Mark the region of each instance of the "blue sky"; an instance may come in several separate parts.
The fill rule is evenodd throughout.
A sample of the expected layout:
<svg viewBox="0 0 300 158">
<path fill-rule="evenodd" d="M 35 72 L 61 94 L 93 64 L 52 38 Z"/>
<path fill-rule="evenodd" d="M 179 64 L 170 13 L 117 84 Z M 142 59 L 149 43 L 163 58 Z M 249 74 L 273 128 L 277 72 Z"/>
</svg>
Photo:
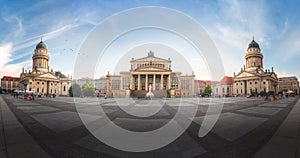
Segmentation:
<svg viewBox="0 0 300 158">
<path fill-rule="evenodd" d="M 260 45 L 264 58 L 264 67 L 269 69 L 273 66 L 276 73 L 280 76 L 289 76 L 294 75 L 300 77 L 300 11 L 298 11 L 299 1 L 249 1 L 226 0 L 214 1 L 205 0 L 169 1 L 136 1 L 132 0 L 128 1 L 117 1 L 113 0 L 99 1 L 70 1 L 62 0 L 58 1 L 52 0 L 46 1 L 8 1 L 0 0 L 0 76 L 7 75 L 18 76 L 22 68 L 31 69 L 31 59 L 35 46 L 39 41 L 42 36 L 47 45 L 50 55 L 50 68 L 63 71 L 66 74 L 72 75 L 75 59 L 81 44 L 84 40 L 89 32 L 99 23 L 114 14 L 131 8 L 145 6 L 159 6 L 171 8 L 187 14 L 201 24 L 211 37 L 218 49 L 224 65 L 226 75 L 232 76 L 234 72 L 238 72 L 245 62 L 244 58 L 246 49 L 254 34 L 256 40 Z M 201 69 L 195 69 L 198 79 L 208 79 L 207 73 L 200 73 Z M 202 59 L 194 59 L 190 65 L 197 65 Z M 99 77 L 104 73 L 98 73 Z"/>
</svg>

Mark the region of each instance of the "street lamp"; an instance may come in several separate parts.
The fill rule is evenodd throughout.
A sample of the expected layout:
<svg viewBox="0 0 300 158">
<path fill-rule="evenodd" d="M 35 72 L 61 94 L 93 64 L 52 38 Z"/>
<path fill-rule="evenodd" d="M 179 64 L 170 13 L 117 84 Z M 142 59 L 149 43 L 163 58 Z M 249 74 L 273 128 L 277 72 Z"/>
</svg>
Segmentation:
<svg viewBox="0 0 300 158">
<path fill-rule="evenodd" d="M 25 88 L 24 100 L 25 98 L 26 100 L 26 91 L 28 83 L 28 80 L 25 80 L 22 82 Z"/>
<path fill-rule="evenodd" d="M 274 87 L 274 91 L 275 95 L 277 93 L 276 90 L 276 86 L 279 84 L 276 82 L 272 81 L 271 83 Z"/>
</svg>

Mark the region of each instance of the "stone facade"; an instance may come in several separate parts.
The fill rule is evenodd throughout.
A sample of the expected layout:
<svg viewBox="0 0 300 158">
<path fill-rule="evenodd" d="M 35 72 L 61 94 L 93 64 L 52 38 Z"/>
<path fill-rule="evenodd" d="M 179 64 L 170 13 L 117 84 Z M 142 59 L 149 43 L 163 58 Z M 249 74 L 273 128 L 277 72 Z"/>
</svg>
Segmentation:
<svg viewBox="0 0 300 158">
<path fill-rule="evenodd" d="M 195 95 L 199 96 L 204 95 L 206 86 L 209 85 L 213 84 L 212 83 L 212 81 L 208 80 L 195 80 L 194 83 L 194 91 Z"/>
<path fill-rule="evenodd" d="M 147 93 L 149 85 L 151 85 L 153 90 L 154 96 L 161 97 L 190 97 L 194 95 L 194 74 L 190 75 L 183 75 L 179 72 L 173 72 L 171 68 L 171 61 L 169 58 L 168 60 L 160 58 L 154 56 L 154 53 L 150 51 L 147 57 L 142 58 L 138 59 L 133 59 L 130 61 L 131 65 L 130 72 L 122 72 L 118 75 L 107 75 L 107 93 L 106 93 L 108 97 L 143 97 Z"/>
<path fill-rule="evenodd" d="M 19 89 L 19 79 L 21 78 L 17 77 L 7 76 L 3 76 L 3 78 L 1 80 L 1 87 L 2 91 L 7 92 L 11 92 L 15 90 Z"/>
<path fill-rule="evenodd" d="M 299 83 L 298 79 L 294 76 L 290 76 L 292 77 L 280 77 L 279 79 L 279 83 L 278 85 L 279 91 L 291 92 L 291 91 L 298 95 L 299 93 Z"/>
<path fill-rule="evenodd" d="M 36 48 L 32 57 L 33 62 L 32 65 L 32 70 L 27 71 L 23 69 L 21 74 L 20 75 L 20 85 L 22 90 L 26 88 L 27 91 L 33 91 L 34 93 L 41 94 L 52 94 L 68 96 L 68 91 L 72 83 L 71 84 L 72 79 L 66 76 L 59 71 L 53 72 L 53 70 L 49 71 L 49 61 L 50 59 L 47 47 L 45 43 L 41 40 L 36 46 Z"/>
<path fill-rule="evenodd" d="M 229 96 L 233 96 L 233 77 L 225 76 L 220 80 L 222 81 L 212 84 L 212 90 L 213 96 L 223 96 L 221 97 Z"/>
<path fill-rule="evenodd" d="M 263 91 L 267 92 L 272 91 L 276 93 L 278 92 L 278 80 L 277 75 L 274 71 L 273 66 L 270 72 L 270 69 L 265 69 L 264 71 L 263 62 L 263 55 L 260 48 L 258 43 L 253 38 L 252 42 L 248 45 L 247 51 L 245 56 L 246 62 L 246 67 L 245 65 L 237 75 L 234 74 L 233 95 L 236 95 L 247 96 L 251 95 L 251 92 L 255 92 L 259 93 Z"/>
</svg>

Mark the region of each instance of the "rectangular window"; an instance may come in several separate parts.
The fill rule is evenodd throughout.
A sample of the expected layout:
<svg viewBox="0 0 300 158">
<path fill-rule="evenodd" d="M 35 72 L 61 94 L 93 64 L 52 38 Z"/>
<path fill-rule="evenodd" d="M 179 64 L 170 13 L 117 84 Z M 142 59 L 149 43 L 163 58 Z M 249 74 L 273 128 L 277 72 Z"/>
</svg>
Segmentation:
<svg viewBox="0 0 300 158">
<path fill-rule="evenodd" d="M 158 83 L 160 82 L 160 78 L 158 77 L 156 77 L 155 82 Z"/>
<path fill-rule="evenodd" d="M 112 84 L 111 87 L 112 85 L 112 90 L 120 90 L 120 80 L 112 80 Z"/>
<path fill-rule="evenodd" d="M 129 89 L 130 82 L 130 78 L 128 77 L 124 77 L 123 80 L 123 89 L 125 89 L 125 90 Z"/>
</svg>

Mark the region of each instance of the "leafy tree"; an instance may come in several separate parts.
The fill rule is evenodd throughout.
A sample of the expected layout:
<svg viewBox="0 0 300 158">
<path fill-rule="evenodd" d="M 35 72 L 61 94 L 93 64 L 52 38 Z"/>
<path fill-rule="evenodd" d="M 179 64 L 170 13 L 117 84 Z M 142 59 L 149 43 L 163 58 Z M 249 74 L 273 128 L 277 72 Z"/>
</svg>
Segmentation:
<svg viewBox="0 0 300 158">
<path fill-rule="evenodd" d="M 270 91 L 269 90 L 268 95 L 274 95 L 276 93 L 274 91 Z"/>
<path fill-rule="evenodd" d="M 267 94 L 267 92 L 263 91 L 261 91 L 260 94 L 262 96 L 266 96 Z"/>
<path fill-rule="evenodd" d="M 251 96 L 258 96 L 259 93 L 253 90 L 251 90 Z"/>
<path fill-rule="evenodd" d="M 212 92 L 212 89 L 211 85 L 207 85 L 205 88 L 205 92 L 204 90 L 205 95 L 206 95 L 210 96 Z"/>
<path fill-rule="evenodd" d="M 81 91 L 81 87 L 77 84 L 73 84 L 69 89 L 69 96 L 74 97 L 80 97 L 82 93 Z"/>
<path fill-rule="evenodd" d="M 83 85 L 82 90 L 82 94 L 85 96 L 94 96 L 95 92 L 95 89 L 94 85 L 90 83 L 85 83 L 87 84 Z"/>
</svg>

